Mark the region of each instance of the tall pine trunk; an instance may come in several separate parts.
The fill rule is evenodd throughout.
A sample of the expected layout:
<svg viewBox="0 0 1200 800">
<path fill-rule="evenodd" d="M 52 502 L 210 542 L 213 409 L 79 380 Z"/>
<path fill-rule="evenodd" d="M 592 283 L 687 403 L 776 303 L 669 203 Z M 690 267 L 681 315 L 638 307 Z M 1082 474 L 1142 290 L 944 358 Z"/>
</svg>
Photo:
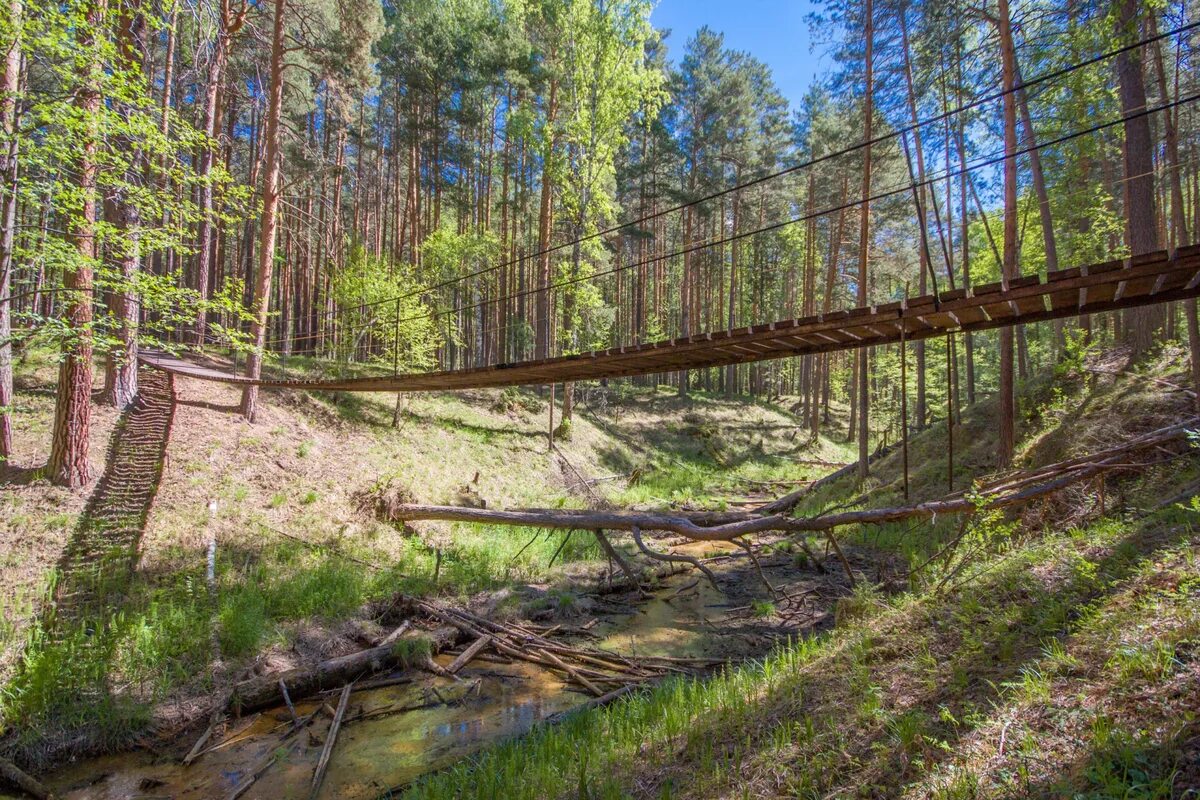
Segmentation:
<svg viewBox="0 0 1200 800">
<path fill-rule="evenodd" d="M 871 140 L 873 136 L 873 0 L 866 0 L 864 12 L 865 64 L 864 139 L 867 143 L 864 149 L 864 158 L 859 240 L 859 261 L 857 302 L 860 307 L 866 306 L 868 301 L 868 265 L 870 241 L 870 203 L 872 160 Z M 855 351 L 856 359 L 858 424 L 858 477 L 865 480 L 869 472 L 868 457 L 869 421 L 868 349 L 860 348 Z"/>
<path fill-rule="evenodd" d="M 1124 122 L 1124 165 L 1126 180 L 1126 214 L 1130 252 L 1133 257 L 1155 251 L 1159 247 L 1156 214 L 1156 196 L 1153 173 L 1153 143 L 1149 117 L 1144 115 Z M 1115 58 L 1122 114 L 1127 117 L 1142 112 L 1147 106 L 1141 50 L 1135 49 L 1122 52 Z M 1124 313 L 1125 338 L 1137 356 L 1149 349 L 1163 324 L 1164 316 L 1161 305 L 1127 309 Z M 1139 0 L 1120 0 L 1116 34 L 1119 41 L 1130 42 L 1137 40 L 1141 7 Z"/>
<path fill-rule="evenodd" d="M 3 71 L 0 75 L 0 472 L 4 471 L 12 454 L 13 436 L 11 411 L 14 399 L 11 330 L 11 282 L 16 226 L 18 163 L 18 128 L 16 95 L 19 87 L 21 67 L 21 27 L 23 23 L 22 0 L 9 0 L 10 23 L 15 34 L 5 54 Z"/>
<path fill-rule="evenodd" d="M 102 105 L 99 58 L 81 60 L 75 103 L 81 123 L 80 153 L 76 165 L 81 206 L 78 216 L 71 221 L 70 235 L 76 250 L 76 262 L 64 265 L 63 286 L 66 291 L 66 317 L 68 337 L 65 341 L 58 382 L 52 447 L 48 470 L 52 483 L 78 489 L 90 480 L 89 447 L 90 432 L 93 342 L 91 327 L 93 316 L 92 296 L 98 204 L 97 181 L 98 177 L 99 119 Z M 77 39 L 80 53 L 96 52 L 106 12 L 106 0 L 94 0 L 86 8 Z"/>
<path fill-rule="evenodd" d="M 549 358 L 552 350 L 552 329 L 550 285 L 552 278 L 550 244 L 553 216 L 553 172 L 552 163 L 554 156 L 555 138 L 554 129 L 557 110 L 557 81 L 552 79 L 549 86 L 546 113 L 546 134 L 538 224 L 538 286 L 536 298 L 537 325 L 535 339 L 535 358 Z"/>
<path fill-rule="evenodd" d="M 266 336 L 277 230 L 281 174 L 280 143 L 280 125 L 282 109 L 284 69 L 284 22 L 286 10 L 286 0 L 275 0 L 270 71 L 270 85 L 265 124 L 264 157 L 262 193 L 263 208 L 254 302 L 254 319 L 252 325 L 253 348 L 248 356 L 245 373 L 246 377 L 257 380 L 260 376 Z M 239 409 L 248 421 L 254 422 L 257 410 L 258 387 L 252 384 L 244 387 Z"/>
<path fill-rule="evenodd" d="M 117 346 L 107 353 L 103 399 L 122 410 L 132 402 L 137 392 L 137 338 L 140 304 L 134 285 L 142 266 L 141 247 L 141 212 L 136 202 L 131 202 L 128 193 L 137 191 L 144 178 L 143 152 L 127 139 L 118 145 L 131 150 L 131 156 L 121 189 L 105 201 L 105 217 L 120 231 L 119 244 L 114 249 L 114 266 L 120 275 L 120 287 L 110 296 L 111 310 L 116 327 Z M 124 0 L 119 9 L 117 40 L 117 59 L 126 80 L 140 87 L 148 88 L 144 73 L 146 54 L 146 22 L 141 6 L 141 0 Z"/>
<path fill-rule="evenodd" d="M 1002 64 L 1004 151 L 1003 182 L 1004 211 L 1003 230 L 1002 281 L 1006 290 L 1008 281 L 1017 275 L 1018 224 L 1017 203 L 1017 151 L 1015 80 L 1015 53 L 1011 31 L 1008 0 L 999 0 L 997 25 L 999 33 Z M 1011 463 L 1015 447 L 1014 417 L 1015 411 L 1013 362 L 1014 330 L 1008 326 L 1000 328 L 999 433 L 998 460 L 1002 467 Z"/>
<path fill-rule="evenodd" d="M 220 112 L 220 98 L 233 37 L 243 24 L 248 8 L 244 5 L 236 14 L 231 10 L 229 0 L 220 0 L 219 13 L 220 17 L 206 84 L 203 117 L 205 140 L 200 149 L 198 168 L 200 191 L 199 225 L 197 234 L 196 287 L 201 305 L 196 322 L 195 343 L 202 346 L 206 333 L 207 321 L 203 303 L 208 299 L 212 269 L 214 228 L 213 224 L 214 204 L 214 190 L 210 178 L 215 157 L 214 146 Z"/>
<path fill-rule="evenodd" d="M 1179 153 L 1177 119 L 1178 110 L 1164 112 L 1164 119 L 1167 168 L 1166 174 L 1170 190 L 1170 204 L 1173 238 L 1171 242 L 1173 252 L 1175 248 L 1191 243 L 1186 217 Z M 1200 326 L 1197 319 L 1197 303 L 1194 298 L 1186 301 L 1184 306 L 1196 408 L 1200 412 Z M 1155 72 L 1162 103 L 1177 99 L 1169 92 L 1165 66 L 1160 43 L 1155 40 L 1153 47 Z M 1156 18 L 1152 14 L 1149 19 L 1149 31 L 1152 36 L 1158 34 Z"/>
</svg>

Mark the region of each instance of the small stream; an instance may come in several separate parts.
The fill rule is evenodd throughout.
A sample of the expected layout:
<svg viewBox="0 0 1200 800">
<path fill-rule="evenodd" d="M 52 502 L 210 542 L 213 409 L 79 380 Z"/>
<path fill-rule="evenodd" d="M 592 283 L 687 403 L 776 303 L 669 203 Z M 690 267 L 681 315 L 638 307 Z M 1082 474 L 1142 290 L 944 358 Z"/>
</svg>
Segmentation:
<svg viewBox="0 0 1200 800">
<path fill-rule="evenodd" d="M 589 699 L 548 671 L 524 662 L 503 663 L 479 657 L 460 671 L 461 682 L 421 674 L 411 683 L 353 693 L 321 788 L 321 798 L 369 799 L 456 762 L 495 742 L 528 732 L 537 722 Z M 290 725 L 290 713 L 283 707 L 232 722 L 222 740 L 188 767 L 154 752 L 140 751 L 84 760 L 47 777 L 44 782 L 60 797 L 70 800 L 194 800 L 226 797 L 269 759 L 276 760 L 241 797 L 250 800 L 284 800 L 308 797 L 328 724 L 326 714 L 295 736 L 283 738 Z M 733 659 L 765 653 L 773 637 L 730 625 L 731 610 L 744 618 L 749 596 L 767 596 L 762 583 L 747 581 L 745 559 L 712 564 L 729 594 L 719 593 L 694 571 L 665 578 L 652 598 L 632 605 L 629 596 L 598 598 L 587 614 L 598 621 L 589 629 L 591 645 L 632 656 L 719 656 Z M 316 699 L 296 704 L 302 718 L 325 700 Z M 703 549 L 678 548 L 693 555 L 709 556 L 722 552 L 707 544 Z"/>
</svg>

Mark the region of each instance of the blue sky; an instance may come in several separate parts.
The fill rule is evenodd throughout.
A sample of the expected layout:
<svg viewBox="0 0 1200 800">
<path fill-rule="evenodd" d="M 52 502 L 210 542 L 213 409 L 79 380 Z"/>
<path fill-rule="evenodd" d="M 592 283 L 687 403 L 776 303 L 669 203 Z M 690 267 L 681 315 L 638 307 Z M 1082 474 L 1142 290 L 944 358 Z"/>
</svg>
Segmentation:
<svg viewBox="0 0 1200 800">
<path fill-rule="evenodd" d="M 747 51 L 771 67 L 777 84 L 794 109 L 820 72 L 830 64 L 828 59 L 810 51 L 810 35 L 807 15 L 815 8 L 812 0 L 660 0 L 650 18 L 657 28 L 670 28 L 672 32 L 668 42 L 670 59 L 677 64 L 687 40 L 703 25 L 725 34 L 726 47 L 737 50 Z"/>
</svg>

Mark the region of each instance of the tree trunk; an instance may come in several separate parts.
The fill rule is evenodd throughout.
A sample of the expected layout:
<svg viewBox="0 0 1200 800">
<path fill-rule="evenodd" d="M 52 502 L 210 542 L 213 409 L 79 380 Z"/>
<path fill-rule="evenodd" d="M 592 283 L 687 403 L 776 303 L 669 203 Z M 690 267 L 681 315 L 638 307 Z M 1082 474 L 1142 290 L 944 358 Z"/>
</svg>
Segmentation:
<svg viewBox="0 0 1200 800">
<path fill-rule="evenodd" d="M 194 344 L 203 345 L 206 332 L 206 312 L 203 305 L 208 298 L 213 257 L 213 236 L 214 192 L 210 177 L 214 159 L 213 143 L 217 135 L 217 126 L 220 113 L 220 97 L 233 36 L 241 26 L 246 13 L 245 7 L 235 15 L 231 12 L 229 0 L 220 0 L 220 18 L 207 78 L 203 116 L 205 142 L 201 145 L 197 170 L 200 189 L 199 225 L 197 234 L 196 285 L 201 305 L 197 317 Z"/>
<path fill-rule="evenodd" d="M 263 185 L 262 190 L 263 205 L 258 266 L 254 299 L 254 319 L 252 324 L 253 348 L 248 356 L 245 376 L 254 379 L 260 378 L 271 289 L 277 230 L 281 174 L 280 151 L 280 121 L 282 110 L 284 67 L 284 22 L 286 10 L 286 0 L 275 0 L 270 73 L 270 88 L 265 124 Z M 240 407 L 241 412 L 249 422 L 254 422 L 257 409 L 258 389 L 257 385 L 247 385 L 243 391 Z"/>
<path fill-rule="evenodd" d="M 693 207 L 689 206 L 684 212 L 683 235 L 683 250 L 682 275 L 680 285 L 680 335 L 685 337 L 690 335 L 691 319 L 690 309 L 691 301 L 691 285 L 692 257 L 691 248 L 693 217 Z M 677 391 L 681 397 L 688 395 L 689 371 L 683 370 L 678 373 L 679 386 Z M 692 195 L 694 196 L 694 179 L 693 177 Z"/>
<path fill-rule="evenodd" d="M 0 472 L 4 471 L 12 454 L 13 438 L 11 410 L 13 405 L 13 381 L 11 327 L 11 277 L 16 227 L 18 163 L 18 128 L 16 95 L 19 87 L 21 64 L 21 50 L 22 0 L 9 0 L 10 23 L 15 33 L 5 55 L 3 72 L 0 76 Z"/>
<path fill-rule="evenodd" d="M 960 121 L 957 133 L 957 149 L 961 172 L 959 190 L 960 198 L 961 252 L 963 284 L 964 289 L 971 289 L 970 260 L 970 214 L 967 199 L 967 180 L 965 150 L 963 142 L 964 136 L 963 125 Z M 974 343 L 972 333 L 966 332 L 963 337 L 964 349 L 964 362 L 967 383 L 966 392 L 968 405 L 974 405 L 976 401 L 976 385 L 974 359 Z"/>
<path fill-rule="evenodd" d="M 870 204 L 872 157 L 870 141 L 873 135 L 873 0 L 866 0 L 864 11 L 865 65 L 864 139 L 867 143 L 864 149 L 864 162 L 861 195 L 862 199 L 860 223 L 857 301 L 860 307 L 866 306 L 868 301 L 868 264 L 870 240 Z M 859 465 L 858 474 L 860 480 L 866 478 L 869 472 L 868 447 L 869 423 L 868 349 L 860 348 L 855 351 L 857 380 L 858 434 Z"/>
<path fill-rule="evenodd" d="M 1003 226 L 1002 280 L 1006 291 L 1008 281 L 1017 275 L 1018 221 L 1017 214 L 1017 163 L 1015 154 L 1017 150 L 1015 80 L 1015 52 L 1012 39 L 1008 0 L 999 0 L 997 21 L 1002 59 L 1003 113 L 1005 159 L 1003 169 L 1004 222 Z M 1015 446 L 1014 416 L 1015 412 L 1013 362 L 1014 331 L 1010 325 L 1000 329 L 999 432 L 998 460 L 1001 467 L 1011 464 Z"/>
<path fill-rule="evenodd" d="M 127 191 L 136 191 L 145 176 L 142 152 L 138 149 L 132 152 L 122 189 L 105 202 L 105 217 L 121 232 L 116 246 L 109 249 L 115 253 L 115 266 L 120 275 L 120 287 L 110 296 L 111 308 L 119 345 L 107 354 L 103 398 L 109 403 L 122 410 L 132 402 L 137 392 L 137 334 L 140 304 L 134 285 L 142 266 L 141 247 L 141 214 L 137 204 L 128 200 Z M 117 39 L 117 57 L 127 79 L 147 88 L 144 71 L 146 56 L 146 22 L 139 0 L 126 0 L 119 12 Z M 134 148 L 134 144 L 127 140 L 118 143 L 121 148 Z"/>
<path fill-rule="evenodd" d="M 78 489 L 90 480 L 89 449 L 93 343 L 91 325 L 93 317 L 92 294 L 93 271 L 96 249 L 99 118 L 101 107 L 100 75 L 101 65 L 98 58 L 81 60 L 80 83 L 75 102 L 82 124 L 79 160 L 76 165 L 82 210 L 71 223 L 71 236 L 77 252 L 77 261 L 64 265 L 63 284 L 66 294 L 66 319 L 69 338 L 64 341 L 64 357 L 60 366 L 52 447 L 48 470 L 52 483 Z M 94 52 L 106 12 L 106 0 L 95 0 L 87 8 L 77 37 L 80 53 Z"/>
<path fill-rule="evenodd" d="M 728 289 L 727 330 L 733 330 L 736 324 L 737 297 L 739 289 L 738 281 L 740 242 L 735 240 L 731 244 L 730 269 Z M 732 398 L 737 392 L 737 364 L 730 364 L 726 366 L 725 385 L 725 397 Z M 737 235 L 739 223 L 740 191 L 734 193 L 732 203 L 732 226 L 731 235 Z M 734 178 L 735 184 L 740 180 L 740 176 L 736 172 Z"/>
<path fill-rule="evenodd" d="M 554 128 L 557 109 L 557 81 L 552 79 L 549 86 L 546 114 L 546 137 L 539 214 L 538 288 L 536 305 L 537 325 L 535 340 L 535 358 L 550 358 L 552 329 L 550 287 L 551 279 L 551 255 L 549 251 L 553 217 L 552 199 L 553 195 L 553 164 L 555 141 Z"/>
<path fill-rule="evenodd" d="M 1190 239 L 1186 217 L 1179 153 L 1176 110 L 1164 112 L 1167 176 L 1170 189 L 1170 205 L 1173 237 L 1171 241 L 1172 251 L 1179 246 L 1189 244 Z M 1197 323 L 1197 301 L 1189 298 L 1184 304 L 1184 308 L 1195 397 L 1196 410 L 1200 412 L 1200 327 Z M 1168 89 L 1165 66 L 1160 44 L 1157 40 L 1153 45 L 1155 71 L 1162 103 L 1175 99 Z M 1154 35 L 1158 34 L 1156 17 L 1152 14 L 1149 18 L 1149 34 Z"/>
<path fill-rule="evenodd" d="M 1156 222 L 1156 198 L 1153 173 L 1153 143 L 1148 115 L 1127 120 L 1123 124 L 1125 137 L 1124 158 L 1127 203 L 1125 208 L 1131 256 L 1136 256 L 1155 251 L 1159 246 Z M 1141 50 L 1135 49 L 1122 52 L 1115 58 L 1122 114 L 1126 116 L 1142 112 L 1147 106 Z M 1125 338 L 1137 356 L 1149 349 L 1163 324 L 1164 316 L 1162 306 L 1146 306 L 1124 311 Z M 1116 34 L 1119 42 L 1131 42 L 1137 39 L 1141 6 L 1138 0 L 1120 0 Z"/>
</svg>

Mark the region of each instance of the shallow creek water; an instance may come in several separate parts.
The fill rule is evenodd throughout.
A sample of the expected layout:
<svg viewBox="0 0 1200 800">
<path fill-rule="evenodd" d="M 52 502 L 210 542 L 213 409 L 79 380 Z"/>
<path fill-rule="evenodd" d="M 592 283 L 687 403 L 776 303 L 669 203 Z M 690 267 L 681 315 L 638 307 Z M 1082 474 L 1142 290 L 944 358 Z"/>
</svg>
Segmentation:
<svg viewBox="0 0 1200 800">
<path fill-rule="evenodd" d="M 477 659 L 459 672 L 462 682 L 422 675 L 412 683 L 352 693 L 321 791 L 321 798 L 373 798 L 468 756 L 497 741 L 525 733 L 543 719 L 587 700 L 550 672 L 523 662 L 506 663 Z M 222 741 L 187 768 L 167 757 L 143 751 L 81 761 L 47 777 L 46 783 L 60 797 L 72 800 L 191 800 L 225 797 L 273 755 L 278 758 L 241 797 L 278 800 L 307 797 L 329 723 L 325 714 L 298 735 L 283 739 L 291 718 L 283 706 L 231 724 Z M 739 580 L 742 594 L 737 601 L 713 588 L 694 571 L 667 577 L 649 600 L 629 605 L 626 598 L 598 599 L 589 614 L 600 621 L 591 627 L 591 644 L 627 655 L 744 657 L 767 649 L 759 636 L 729 633 L 728 612 L 745 599 L 746 586 L 733 573 L 746 565 L 712 564 L 721 579 Z M 723 547 L 689 545 L 675 550 L 701 557 L 721 554 Z M 296 703 L 301 717 L 316 709 L 318 700 Z"/>
</svg>

